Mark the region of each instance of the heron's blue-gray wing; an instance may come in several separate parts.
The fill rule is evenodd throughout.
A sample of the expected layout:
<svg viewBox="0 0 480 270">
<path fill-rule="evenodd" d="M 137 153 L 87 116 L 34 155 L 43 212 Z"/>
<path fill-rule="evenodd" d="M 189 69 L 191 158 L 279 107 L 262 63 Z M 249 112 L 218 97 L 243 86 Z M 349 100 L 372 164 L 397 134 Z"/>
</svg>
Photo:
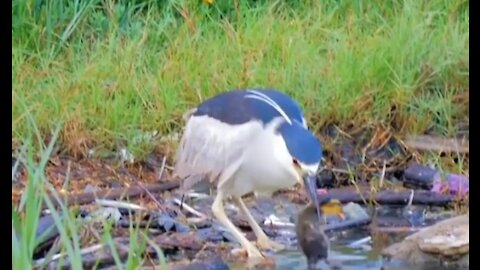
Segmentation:
<svg viewBox="0 0 480 270">
<path fill-rule="evenodd" d="M 279 106 L 288 117 L 298 121 L 305 125 L 305 120 L 299 106 L 288 96 L 276 90 L 258 89 L 251 89 L 247 90 L 236 90 L 222 93 L 205 101 L 196 108 L 188 112 L 184 117 L 187 123 L 177 155 L 175 174 L 184 180 L 182 186 L 189 189 L 194 184 L 206 178 L 215 181 L 221 173 L 241 158 L 243 151 L 256 132 L 260 131 L 263 125 L 280 116 L 279 110 L 261 99 L 261 95 L 266 96 Z"/>
<path fill-rule="evenodd" d="M 244 150 L 250 141 L 263 127 L 261 121 L 253 121 L 235 125 L 230 125 L 213 118 L 206 115 L 197 116 L 191 115 L 187 122 L 177 153 L 175 169 L 175 174 L 182 179 L 182 189 L 187 190 L 200 181 L 208 179 L 211 182 L 217 181 L 219 176 L 227 169 L 235 171 L 231 166 L 239 166 L 239 162 L 243 155 Z"/>
</svg>

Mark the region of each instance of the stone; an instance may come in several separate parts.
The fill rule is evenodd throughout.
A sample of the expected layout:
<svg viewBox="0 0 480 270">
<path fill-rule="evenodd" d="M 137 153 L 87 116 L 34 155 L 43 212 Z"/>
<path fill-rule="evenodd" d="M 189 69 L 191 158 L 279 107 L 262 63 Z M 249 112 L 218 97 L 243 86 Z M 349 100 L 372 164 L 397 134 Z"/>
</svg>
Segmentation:
<svg viewBox="0 0 480 270">
<path fill-rule="evenodd" d="M 346 219 L 351 220 L 364 219 L 369 217 L 368 213 L 358 204 L 351 202 L 342 207 L 344 208 L 343 209 Z"/>
<path fill-rule="evenodd" d="M 383 250 L 382 255 L 388 258 L 392 259 L 405 261 L 416 267 L 425 267 L 433 265 L 464 268 L 469 266 L 469 213 L 442 221 L 434 225 L 425 228 L 407 237 L 403 241 L 394 244 Z"/>
</svg>

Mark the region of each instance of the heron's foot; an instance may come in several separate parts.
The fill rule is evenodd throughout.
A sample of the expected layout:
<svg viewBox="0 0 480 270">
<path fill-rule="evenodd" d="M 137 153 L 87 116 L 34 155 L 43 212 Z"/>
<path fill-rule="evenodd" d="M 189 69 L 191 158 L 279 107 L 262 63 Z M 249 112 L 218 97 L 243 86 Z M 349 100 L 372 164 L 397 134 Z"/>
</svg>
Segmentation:
<svg viewBox="0 0 480 270">
<path fill-rule="evenodd" d="M 252 244 L 251 244 L 246 247 L 239 248 L 232 250 L 232 253 L 235 255 L 245 254 L 248 258 L 250 261 L 250 259 L 257 260 L 263 259 L 265 258 L 263 254 Z"/>
<path fill-rule="evenodd" d="M 257 248 L 252 245 L 246 248 L 248 258 L 251 259 L 263 259 L 264 257 L 264 256 Z"/>
<path fill-rule="evenodd" d="M 284 245 L 271 240 L 267 237 L 262 237 L 257 240 L 257 246 L 261 248 L 262 249 L 279 251 L 285 249 L 285 247 Z"/>
</svg>

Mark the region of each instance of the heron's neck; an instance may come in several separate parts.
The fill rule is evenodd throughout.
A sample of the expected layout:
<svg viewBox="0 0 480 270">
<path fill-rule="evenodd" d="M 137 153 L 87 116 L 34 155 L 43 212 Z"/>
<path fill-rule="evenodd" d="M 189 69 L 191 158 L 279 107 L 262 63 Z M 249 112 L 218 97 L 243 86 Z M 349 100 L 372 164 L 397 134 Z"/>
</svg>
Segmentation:
<svg viewBox="0 0 480 270">
<path fill-rule="evenodd" d="M 267 128 L 262 132 L 250 143 L 250 152 L 249 150 L 247 160 L 254 160 L 259 163 L 262 167 L 269 167 L 269 169 L 275 170 L 290 178 L 298 178 L 298 176 L 291 164 L 292 160 L 285 143 L 281 135 L 275 132 L 273 128 Z"/>
</svg>

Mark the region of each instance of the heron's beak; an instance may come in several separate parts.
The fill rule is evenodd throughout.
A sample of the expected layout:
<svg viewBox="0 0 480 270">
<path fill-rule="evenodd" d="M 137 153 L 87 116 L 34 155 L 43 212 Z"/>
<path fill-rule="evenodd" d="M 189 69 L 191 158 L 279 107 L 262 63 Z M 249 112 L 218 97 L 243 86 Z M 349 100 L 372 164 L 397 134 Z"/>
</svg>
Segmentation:
<svg viewBox="0 0 480 270">
<path fill-rule="evenodd" d="M 303 177 L 304 186 L 311 201 L 312 199 L 312 201 L 316 200 L 317 196 L 316 189 L 316 175 L 311 173 L 305 173 Z"/>
<path fill-rule="evenodd" d="M 319 220 L 321 219 L 320 214 L 320 208 L 317 195 L 316 180 L 317 178 L 315 173 L 305 173 L 303 177 L 304 186 L 310 199 L 315 206 Z"/>
</svg>

